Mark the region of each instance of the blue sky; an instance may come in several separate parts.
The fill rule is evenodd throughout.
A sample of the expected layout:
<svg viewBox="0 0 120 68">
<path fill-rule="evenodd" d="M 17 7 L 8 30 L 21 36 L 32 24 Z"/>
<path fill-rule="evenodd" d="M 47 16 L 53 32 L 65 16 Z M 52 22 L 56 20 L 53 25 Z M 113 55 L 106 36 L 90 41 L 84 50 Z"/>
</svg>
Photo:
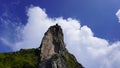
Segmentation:
<svg viewBox="0 0 120 68">
<path fill-rule="evenodd" d="M 5 52 L 14 51 L 18 50 L 22 48 L 35 48 L 40 46 L 40 41 L 41 41 L 45 31 L 52 25 L 56 23 L 58 23 L 62 27 L 65 39 L 66 47 L 72 54 L 74 54 L 78 61 L 79 62 L 83 64 L 86 68 L 119 68 L 120 62 L 120 57 L 119 59 L 120 53 L 120 25 L 120 11 L 118 11 L 120 8 L 120 1 L 118 0 L 0 0 L 0 52 Z"/>
<path fill-rule="evenodd" d="M 118 0 L 59 0 L 61 1 L 57 0 L 29 0 L 29 1 L 27 0 L 23 1 L 25 0 L 18 1 L 20 0 L 11 0 L 13 1 L 5 0 L 1 0 L 0 3 L 0 16 L 3 16 L 3 13 L 7 12 L 8 16 L 7 18 L 11 19 L 13 21 L 19 21 L 25 24 L 27 20 L 26 12 L 26 8 L 30 6 L 31 4 L 35 6 L 40 6 L 40 7 L 45 9 L 48 16 L 53 17 L 58 17 L 62 16 L 62 17 L 66 18 L 70 17 L 75 18 L 81 21 L 81 25 L 85 25 L 89 26 L 92 30 L 94 32 L 95 36 L 107 39 L 108 40 L 111 42 L 115 41 L 120 40 L 120 30 L 117 29 L 120 29 L 120 23 L 119 25 L 118 20 L 115 14 L 118 10 L 120 7 L 120 1 Z"/>
<path fill-rule="evenodd" d="M 106 39 L 107 40 L 110 42 L 114 42 L 120 40 L 120 23 L 119 25 L 118 20 L 115 14 L 118 10 L 120 7 L 120 1 L 118 0 L 28 0 L 20 0 L 22 1 L 16 0 L 11 0 L 13 1 L 7 0 L 1 0 L 0 3 L 0 18 L 2 18 L 4 20 L 8 20 L 12 21 L 11 23 L 17 22 L 18 23 L 26 24 L 27 20 L 27 14 L 26 16 L 27 11 L 26 10 L 31 6 L 29 5 L 39 6 L 44 9 L 45 9 L 49 17 L 61 17 L 66 18 L 71 17 L 76 19 L 80 21 L 81 23 L 81 25 L 86 25 L 91 28 L 94 33 L 95 36 Z M 6 28 L 7 27 L 2 26 L 3 21 L 1 19 L 0 21 L 0 32 L 1 30 L 0 36 L 9 36 L 10 38 L 12 37 L 11 33 L 15 31 L 9 28 L 13 28 L 15 27 L 10 26 Z M 1 44 L 0 48 L 4 47 L 2 43 Z M 0 51 L 4 51 L 4 49 L 0 50 Z M 8 47 L 6 47 L 8 50 L 9 51 Z M 6 49 L 5 50 L 6 52 Z"/>
<path fill-rule="evenodd" d="M 116 29 L 120 29 L 120 26 L 118 22 L 117 18 L 115 14 L 118 10 L 120 7 L 120 3 L 119 5 L 120 1 L 118 0 L 66 0 L 56 1 L 58 0 L 49 1 L 43 0 L 43 3 L 42 0 L 40 4 L 43 4 L 39 6 L 43 7 L 41 8 L 46 8 L 46 12 L 47 12 L 49 16 L 53 17 L 57 17 L 62 16 L 65 18 L 71 17 L 74 18 L 78 18 L 76 19 L 80 20 L 82 25 L 86 25 L 90 27 L 93 31 L 95 35 L 96 36 L 107 39 L 110 41 L 115 41 L 120 39 L 120 30 L 116 31 Z"/>
</svg>

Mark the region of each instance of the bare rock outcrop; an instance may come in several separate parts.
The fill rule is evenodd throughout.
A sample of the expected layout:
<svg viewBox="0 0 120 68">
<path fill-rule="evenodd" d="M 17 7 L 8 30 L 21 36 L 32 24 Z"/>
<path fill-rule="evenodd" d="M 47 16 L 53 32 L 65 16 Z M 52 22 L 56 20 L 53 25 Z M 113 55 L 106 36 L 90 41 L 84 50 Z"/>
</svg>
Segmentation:
<svg viewBox="0 0 120 68">
<path fill-rule="evenodd" d="M 83 68 L 83 66 L 77 62 L 77 61 L 73 55 L 69 53 L 65 47 L 64 39 L 63 34 L 61 27 L 57 24 L 55 25 L 50 27 L 46 33 L 45 34 L 43 38 L 42 42 L 40 46 L 40 52 L 39 57 L 40 55 L 39 64 L 38 68 Z"/>
</svg>

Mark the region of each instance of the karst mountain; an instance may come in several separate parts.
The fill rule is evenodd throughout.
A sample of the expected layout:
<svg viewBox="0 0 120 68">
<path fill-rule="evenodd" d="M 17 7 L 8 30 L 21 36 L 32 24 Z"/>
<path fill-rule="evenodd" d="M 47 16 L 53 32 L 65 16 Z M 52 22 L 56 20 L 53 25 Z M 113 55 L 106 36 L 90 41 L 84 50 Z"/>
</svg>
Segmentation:
<svg viewBox="0 0 120 68">
<path fill-rule="evenodd" d="M 54 25 L 48 28 L 47 32 L 45 33 L 40 45 L 40 47 L 35 49 L 21 49 L 21 50 L 16 52 L 2 53 L 0 55 L 0 68 L 84 68 L 81 64 L 77 62 L 76 57 L 75 59 L 74 55 L 70 54 L 66 48 L 66 46 L 64 40 L 64 36 L 61 26 L 60 27 L 57 23 L 56 25 Z"/>
</svg>

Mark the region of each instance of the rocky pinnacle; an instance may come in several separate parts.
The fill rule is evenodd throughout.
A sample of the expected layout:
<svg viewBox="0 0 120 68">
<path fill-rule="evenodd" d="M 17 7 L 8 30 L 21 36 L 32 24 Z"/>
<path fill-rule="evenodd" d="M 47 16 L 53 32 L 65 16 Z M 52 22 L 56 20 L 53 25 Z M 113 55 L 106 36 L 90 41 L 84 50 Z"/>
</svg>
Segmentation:
<svg viewBox="0 0 120 68">
<path fill-rule="evenodd" d="M 39 67 L 37 68 L 83 68 L 81 64 L 79 64 L 73 55 L 69 53 L 65 47 L 64 38 L 63 33 L 61 27 L 57 24 L 55 25 L 50 27 L 46 33 L 45 33 L 42 41 L 40 47 L 40 54 L 39 57 L 40 55 Z"/>
</svg>

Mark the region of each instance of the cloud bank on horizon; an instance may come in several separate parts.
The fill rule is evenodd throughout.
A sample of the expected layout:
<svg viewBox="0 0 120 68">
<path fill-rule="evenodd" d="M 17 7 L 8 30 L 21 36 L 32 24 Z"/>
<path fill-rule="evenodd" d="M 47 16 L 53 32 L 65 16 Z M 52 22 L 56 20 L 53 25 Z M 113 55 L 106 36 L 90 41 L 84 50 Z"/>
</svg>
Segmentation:
<svg viewBox="0 0 120 68">
<path fill-rule="evenodd" d="M 28 15 L 28 20 L 26 25 L 20 28 L 21 30 L 17 31 L 20 32 L 20 36 L 17 32 L 18 37 L 19 35 L 20 37 L 22 39 L 14 43 L 11 43 L 15 45 L 11 45 L 11 44 L 8 39 L 7 41 L 5 38 L 1 38 L 1 39 L 5 44 L 10 46 L 14 51 L 18 50 L 22 48 L 34 48 L 39 47 L 40 44 L 43 36 L 44 34 L 50 26 L 55 24 L 57 23 L 62 27 L 64 35 L 64 39 L 68 50 L 73 54 L 74 54 L 78 61 L 79 62 L 86 68 L 119 68 L 120 62 L 120 57 L 119 59 L 120 53 L 120 41 L 117 41 L 111 44 L 105 39 L 99 38 L 94 36 L 94 34 L 90 28 L 87 25 L 81 26 L 79 21 L 75 19 L 72 18 L 64 19 L 62 17 L 56 18 L 52 18 L 48 17 L 44 10 L 39 7 L 30 7 L 28 10 L 27 17 Z M 120 18 L 120 13 L 119 11 L 116 15 Z"/>
</svg>

